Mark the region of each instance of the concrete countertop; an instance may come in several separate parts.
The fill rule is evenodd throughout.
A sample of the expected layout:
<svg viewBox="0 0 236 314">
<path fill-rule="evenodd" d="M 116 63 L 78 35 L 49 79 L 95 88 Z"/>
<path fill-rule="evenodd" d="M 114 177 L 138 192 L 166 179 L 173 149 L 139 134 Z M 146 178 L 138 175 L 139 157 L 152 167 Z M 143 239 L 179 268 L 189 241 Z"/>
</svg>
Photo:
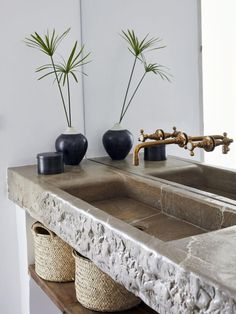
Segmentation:
<svg viewBox="0 0 236 314">
<path fill-rule="evenodd" d="M 45 176 L 36 174 L 36 166 L 25 166 L 8 169 L 8 180 L 9 198 L 21 207 L 27 210 L 30 215 L 44 224 L 83 255 L 94 261 L 96 265 L 141 298 L 155 310 L 162 313 L 236 313 L 236 250 L 235 246 L 236 234 L 236 206 L 229 204 L 187 191 L 178 186 L 173 186 L 154 178 L 142 177 L 142 173 L 146 175 L 151 170 L 162 171 L 167 168 L 188 167 L 192 164 L 182 159 L 170 158 L 166 161 L 141 164 L 138 175 L 129 171 L 132 167 L 130 159 L 120 162 L 107 162 L 107 166 L 101 158 L 95 161 L 85 160 L 77 167 L 66 167 L 64 174 Z M 207 233 L 169 242 L 164 242 L 135 228 L 131 225 L 106 213 L 85 201 L 67 192 L 72 187 L 82 187 L 97 182 L 104 184 L 112 178 L 133 180 L 142 188 L 143 184 L 156 190 L 160 209 L 171 216 L 173 210 L 178 211 L 180 205 L 186 208 L 183 214 L 190 213 L 194 220 L 189 222 L 200 225 Z M 200 211 L 200 216 L 193 215 L 196 210 Z"/>
</svg>

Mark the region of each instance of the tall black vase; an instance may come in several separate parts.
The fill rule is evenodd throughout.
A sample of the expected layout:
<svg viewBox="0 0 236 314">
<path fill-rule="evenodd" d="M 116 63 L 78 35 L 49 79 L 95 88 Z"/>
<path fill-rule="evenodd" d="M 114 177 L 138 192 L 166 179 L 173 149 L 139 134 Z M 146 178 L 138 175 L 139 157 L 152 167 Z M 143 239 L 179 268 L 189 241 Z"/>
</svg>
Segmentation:
<svg viewBox="0 0 236 314">
<path fill-rule="evenodd" d="M 86 137 L 82 134 L 78 133 L 73 129 L 75 128 L 68 128 L 65 133 L 62 134 L 56 139 L 55 146 L 57 152 L 62 152 L 63 154 L 63 159 L 65 164 L 68 165 L 78 165 L 81 161 L 85 155 L 87 150 L 88 144 Z"/>
<path fill-rule="evenodd" d="M 129 153 L 132 147 L 133 143 L 133 136 L 130 131 L 121 127 L 119 123 L 115 124 L 113 128 L 105 132 L 102 139 L 104 147 L 109 156 L 114 160 L 123 160 Z"/>
</svg>

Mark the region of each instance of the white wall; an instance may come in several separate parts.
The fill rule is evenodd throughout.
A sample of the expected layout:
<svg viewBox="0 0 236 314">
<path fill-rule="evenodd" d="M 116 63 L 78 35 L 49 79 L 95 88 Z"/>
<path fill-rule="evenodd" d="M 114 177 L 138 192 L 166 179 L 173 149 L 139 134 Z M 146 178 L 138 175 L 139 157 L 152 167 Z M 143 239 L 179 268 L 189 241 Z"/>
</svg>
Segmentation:
<svg viewBox="0 0 236 314">
<path fill-rule="evenodd" d="M 202 1 L 202 29 L 203 51 L 203 84 L 204 106 L 204 128 L 206 134 L 222 133 L 226 131 L 228 135 L 236 140 L 236 130 L 235 126 L 236 108 L 235 104 L 236 102 L 236 42 L 235 38 L 236 32 L 236 20 L 235 18 L 236 4 L 235 0 L 229 0 L 225 1 L 219 0 Z M 219 165 L 232 168 L 236 168 L 236 146 L 234 142 L 228 155 L 222 155 L 220 147 L 213 152 L 205 154 L 205 161 L 215 165 Z"/>
<path fill-rule="evenodd" d="M 84 79 L 84 89 L 86 113 L 86 134 L 90 142 L 88 156 L 95 156 L 104 155 L 104 150 L 101 144 L 101 138 L 104 132 L 111 127 L 118 120 L 124 94 L 133 61 L 132 55 L 128 52 L 126 44 L 119 35 L 122 29 L 132 28 L 142 37 L 148 33 L 152 36 L 160 36 L 168 48 L 157 51 L 153 62 L 158 62 L 169 67 L 173 77 L 172 83 L 165 82 L 151 74 L 146 78 L 122 123 L 124 127 L 130 129 L 136 139 L 141 128 L 148 132 L 153 132 L 158 128 L 162 128 L 167 131 L 171 131 L 174 125 L 190 134 L 202 134 L 201 102 L 199 76 L 200 41 L 199 37 L 198 0 L 118 0 L 82 0 L 82 13 L 83 39 L 92 52 L 93 63 L 89 71 L 89 77 Z M 172 146 L 167 148 L 169 153 L 190 157 L 185 150 Z"/>
<path fill-rule="evenodd" d="M 38 82 L 37 76 L 34 72 L 35 67 L 47 62 L 47 58 L 43 56 L 38 52 L 26 47 L 22 41 L 25 36 L 36 30 L 41 32 L 54 27 L 60 32 L 64 31 L 67 27 L 72 26 L 69 42 L 73 39 L 80 39 L 79 1 L 75 0 L 68 2 L 61 0 L 43 0 L 39 1 L 31 0 L 14 1 L 10 0 L 2 0 L 0 14 L 0 29 L 1 47 L 0 52 L 1 68 L 0 83 L 1 89 L 0 112 L 0 141 L 1 145 L 0 166 L 0 208 L 1 212 L 0 227 L 0 246 L 1 250 L 0 267 L 0 312 L 6 314 L 20 314 L 20 293 L 19 289 L 18 254 L 16 231 L 15 206 L 7 200 L 6 175 L 7 166 L 35 163 L 35 157 L 38 152 L 54 150 L 54 140 L 66 127 L 58 92 L 50 79 Z M 82 104 L 80 86 L 77 86 L 73 93 L 73 105 L 75 116 L 75 126 L 83 133 Z"/>
</svg>

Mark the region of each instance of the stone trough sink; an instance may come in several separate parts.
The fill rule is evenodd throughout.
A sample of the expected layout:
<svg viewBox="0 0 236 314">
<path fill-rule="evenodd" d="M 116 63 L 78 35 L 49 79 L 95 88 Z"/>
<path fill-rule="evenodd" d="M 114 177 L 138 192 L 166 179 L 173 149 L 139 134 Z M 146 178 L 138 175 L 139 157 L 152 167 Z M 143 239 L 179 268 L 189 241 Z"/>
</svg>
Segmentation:
<svg viewBox="0 0 236 314">
<path fill-rule="evenodd" d="M 123 174 L 121 175 L 116 174 L 106 179 L 97 181 L 93 179 L 91 182 L 82 183 L 62 189 L 75 197 L 83 200 L 106 213 L 123 221 L 141 230 L 147 234 L 151 235 L 163 241 L 169 241 L 204 233 L 215 224 L 218 218 L 216 210 L 211 213 L 204 213 L 199 211 L 194 216 L 198 219 L 193 220 L 188 207 L 190 204 L 191 200 L 182 205 L 182 213 L 175 209 L 170 212 L 169 205 L 167 201 L 167 197 L 168 191 L 161 190 L 159 185 L 144 179 L 142 180 Z M 203 216 L 205 214 L 205 219 Z"/>
<path fill-rule="evenodd" d="M 8 169 L 9 198 L 21 207 L 25 208 L 30 215 L 43 223 L 83 255 L 89 258 L 114 279 L 119 282 L 159 313 L 236 313 L 236 226 L 236 207 L 232 204 L 206 197 L 157 180 L 138 176 L 130 173 L 91 161 L 84 161 L 80 167 L 68 167 L 63 174 L 48 176 L 37 176 L 35 165 Z"/>
</svg>

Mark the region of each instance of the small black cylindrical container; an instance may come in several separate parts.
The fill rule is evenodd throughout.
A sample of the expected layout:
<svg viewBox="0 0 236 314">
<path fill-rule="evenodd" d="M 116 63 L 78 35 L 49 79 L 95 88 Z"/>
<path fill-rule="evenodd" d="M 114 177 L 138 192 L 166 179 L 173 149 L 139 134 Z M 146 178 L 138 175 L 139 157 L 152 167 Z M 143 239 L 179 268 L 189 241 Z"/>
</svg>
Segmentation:
<svg viewBox="0 0 236 314">
<path fill-rule="evenodd" d="M 144 148 L 144 160 L 151 161 L 159 161 L 166 160 L 166 148 L 164 144 L 163 145 L 159 145 L 155 146 L 147 147 Z"/>
<path fill-rule="evenodd" d="M 39 174 L 49 175 L 50 174 L 58 174 L 64 172 L 64 165 L 63 158 L 63 154 L 59 152 L 47 152 L 45 153 L 41 153 L 37 155 L 38 173 Z"/>
</svg>

